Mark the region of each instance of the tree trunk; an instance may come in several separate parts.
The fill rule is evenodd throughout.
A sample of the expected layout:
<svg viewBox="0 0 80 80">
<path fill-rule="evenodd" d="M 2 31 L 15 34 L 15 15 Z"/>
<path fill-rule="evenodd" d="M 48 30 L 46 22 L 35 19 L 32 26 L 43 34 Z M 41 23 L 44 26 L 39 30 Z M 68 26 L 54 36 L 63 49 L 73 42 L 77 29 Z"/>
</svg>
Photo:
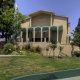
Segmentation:
<svg viewBox="0 0 80 80">
<path fill-rule="evenodd" d="M 5 38 L 6 40 L 6 44 L 7 42 L 7 33 Z"/>
<path fill-rule="evenodd" d="M 73 57 L 74 45 L 72 45 L 72 49 L 71 53 L 72 57 Z"/>
<path fill-rule="evenodd" d="M 8 34 L 8 42 L 10 42 L 11 36 L 10 38 L 10 34 Z"/>
<path fill-rule="evenodd" d="M 6 30 L 5 39 L 6 41 L 5 42 L 7 43 L 7 39 L 8 37 L 7 32 Z"/>
<path fill-rule="evenodd" d="M 0 37 L 4 38 L 4 31 L 2 29 L 2 36 Z"/>
</svg>

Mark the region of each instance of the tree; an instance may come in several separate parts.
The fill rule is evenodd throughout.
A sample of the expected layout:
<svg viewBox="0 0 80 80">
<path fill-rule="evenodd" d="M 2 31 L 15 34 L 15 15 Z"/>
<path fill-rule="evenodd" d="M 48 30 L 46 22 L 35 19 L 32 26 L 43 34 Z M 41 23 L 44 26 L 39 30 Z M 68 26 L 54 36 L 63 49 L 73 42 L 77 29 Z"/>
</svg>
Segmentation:
<svg viewBox="0 0 80 80">
<path fill-rule="evenodd" d="M 1 16 L 0 14 L 0 19 L 2 24 L 0 24 L 0 28 L 2 31 L 3 29 L 5 33 L 6 43 L 8 39 L 9 41 L 9 38 L 12 36 L 10 35 L 16 34 L 14 35 L 18 34 L 21 27 L 20 28 L 21 23 L 25 22 L 27 17 L 26 16 L 21 14 L 19 11 L 17 12 L 15 18 L 14 15 L 14 8 L 9 9 L 9 8 L 8 6 L 4 12 L 3 11 Z"/>
<path fill-rule="evenodd" d="M 80 49 L 80 18 L 79 18 L 77 27 L 75 29 L 73 33 L 72 32 L 73 36 L 73 39 L 74 45 L 78 46 Z"/>
<path fill-rule="evenodd" d="M 20 28 L 21 23 L 25 22 L 27 17 L 24 15 L 23 15 L 19 12 L 17 7 L 14 8 L 14 6 L 15 0 L 0 0 L 0 32 L 2 33 L 2 37 L 1 35 L 2 39 L 4 36 L 6 39 L 6 43 L 8 39 L 9 40 L 10 37 L 12 37 L 10 36 L 14 34 L 15 37 L 19 34 L 20 30 L 21 26 Z"/>
<path fill-rule="evenodd" d="M 4 13 L 8 6 L 10 8 L 8 9 L 14 8 L 15 0 L 0 0 L 0 17 L 3 13 L 3 11 Z M 3 39 L 4 35 L 4 29 L 2 29 L 3 24 L 4 26 L 4 22 L 2 22 L 1 18 L 0 20 L 0 31 L 2 34 L 1 38 L 2 37 Z"/>
<path fill-rule="evenodd" d="M 0 0 L 0 8 L 3 12 L 4 10 L 5 12 L 6 6 L 9 6 L 9 8 L 13 8 L 15 3 L 15 0 Z"/>
</svg>

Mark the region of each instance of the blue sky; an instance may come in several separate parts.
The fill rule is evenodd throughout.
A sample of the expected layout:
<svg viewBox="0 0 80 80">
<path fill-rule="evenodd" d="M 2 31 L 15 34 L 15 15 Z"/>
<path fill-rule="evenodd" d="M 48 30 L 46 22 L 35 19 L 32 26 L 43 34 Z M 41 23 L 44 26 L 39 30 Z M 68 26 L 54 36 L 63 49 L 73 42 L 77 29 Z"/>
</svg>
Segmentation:
<svg viewBox="0 0 80 80">
<path fill-rule="evenodd" d="M 80 16 L 80 0 L 16 0 L 16 4 L 18 5 L 19 10 L 22 14 L 26 14 L 27 15 L 31 13 L 36 11 L 37 10 L 47 10 L 52 11 L 57 14 L 67 16 L 69 17 L 69 21 L 71 24 L 71 29 L 70 27 L 72 33 L 72 29 L 73 31 L 77 25 L 78 21 L 78 19 Z"/>
</svg>

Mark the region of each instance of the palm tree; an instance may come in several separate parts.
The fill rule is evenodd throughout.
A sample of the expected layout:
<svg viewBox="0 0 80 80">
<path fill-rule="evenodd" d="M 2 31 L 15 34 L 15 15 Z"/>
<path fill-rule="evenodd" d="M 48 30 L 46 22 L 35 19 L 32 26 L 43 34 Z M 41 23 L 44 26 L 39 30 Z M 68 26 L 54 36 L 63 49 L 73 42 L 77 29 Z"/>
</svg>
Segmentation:
<svg viewBox="0 0 80 80">
<path fill-rule="evenodd" d="M 53 49 L 53 58 L 55 56 L 55 52 L 54 51 L 57 47 L 57 45 L 55 44 L 51 44 L 50 47 L 52 51 Z"/>
</svg>

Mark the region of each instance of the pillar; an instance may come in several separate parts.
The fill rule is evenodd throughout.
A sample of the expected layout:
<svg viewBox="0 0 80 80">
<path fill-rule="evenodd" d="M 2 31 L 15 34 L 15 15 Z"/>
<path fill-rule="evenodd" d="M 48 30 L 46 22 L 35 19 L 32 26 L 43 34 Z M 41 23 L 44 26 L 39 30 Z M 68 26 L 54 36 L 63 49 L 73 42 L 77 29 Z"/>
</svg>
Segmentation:
<svg viewBox="0 0 80 80">
<path fill-rule="evenodd" d="M 49 42 L 50 40 L 50 26 L 49 28 Z"/>
<path fill-rule="evenodd" d="M 30 17 L 30 28 L 31 26 L 31 15 Z"/>
<path fill-rule="evenodd" d="M 69 42 L 69 37 L 67 35 L 67 45 Z"/>
<path fill-rule="evenodd" d="M 26 42 L 30 41 L 28 39 L 28 28 L 26 28 Z"/>
<path fill-rule="evenodd" d="M 35 28 L 33 28 L 33 42 L 35 42 Z"/>
<path fill-rule="evenodd" d="M 53 24 L 52 17 L 52 13 L 51 16 L 51 27 Z"/>
<path fill-rule="evenodd" d="M 46 42 L 46 31 L 44 31 L 44 42 Z"/>
<path fill-rule="evenodd" d="M 46 38 L 44 38 L 44 42 L 46 42 Z"/>
<path fill-rule="evenodd" d="M 42 41 L 42 26 L 41 28 L 41 43 Z"/>
<path fill-rule="evenodd" d="M 23 42 L 22 36 L 22 32 L 21 30 L 20 35 L 21 42 Z"/>
</svg>

